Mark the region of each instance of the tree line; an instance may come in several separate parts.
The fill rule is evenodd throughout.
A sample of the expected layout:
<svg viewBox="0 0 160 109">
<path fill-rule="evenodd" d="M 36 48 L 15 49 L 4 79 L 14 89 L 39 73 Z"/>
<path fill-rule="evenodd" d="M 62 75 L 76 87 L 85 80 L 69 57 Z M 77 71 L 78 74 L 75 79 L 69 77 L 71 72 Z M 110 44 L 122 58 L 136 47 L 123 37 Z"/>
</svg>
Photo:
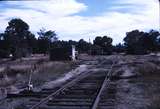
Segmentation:
<svg viewBox="0 0 160 109">
<path fill-rule="evenodd" d="M 69 40 L 69 41 L 62 41 L 58 39 L 56 32 L 51 30 L 47 30 L 43 28 L 38 31 L 40 32 L 37 32 L 38 36 L 37 38 L 29 29 L 29 25 L 21 19 L 16 18 L 11 20 L 8 23 L 8 25 L 3 33 L 0 33 L 0 57 L 2 58 L 7 57 L 11 54 L 12 54 L 14 59 L 27 56 L 27 55 L 39 53 L 47 54 L 49 53 L 51 49 L 58 48 L 69 47 L 72 45 L 76 45 L 77 50 L 81 53 L 88 53 L 92 55 L 109 55 L 114 53 L 115 52 L 120 53 L 122 52 L 128 54 L 145 54 L 153 52 L 157 52 L 160 51 L 160 34 L 157 30 L 152 30 L 148 32 L 138 31 L 140 30 L 134 30 L 126 33 L 126 35 L 124 39 L 124 43 L 122 43 L 115 45 L 112 44 L 113 40 L 111 37 L 105 36 L 97 36 L 93 41 L 93 43 L 88 42 L 82 39 L 78 41 Z"/>
</svg>

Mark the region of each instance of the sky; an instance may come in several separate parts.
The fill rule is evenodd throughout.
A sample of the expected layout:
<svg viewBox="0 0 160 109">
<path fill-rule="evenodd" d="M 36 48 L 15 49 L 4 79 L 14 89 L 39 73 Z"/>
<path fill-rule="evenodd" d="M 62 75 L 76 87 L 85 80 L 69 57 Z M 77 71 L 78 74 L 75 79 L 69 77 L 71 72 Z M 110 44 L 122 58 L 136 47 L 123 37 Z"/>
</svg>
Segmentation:
<svg viewBox="0 0 160 109">
<path fill-rule="evenodd" d="M 0 32 L 3 32 L 7 26 L 9 21 L 14 18 L 20 18 L 24 21 L 29 24 L 31 30 L 35 35 L 41 28 L 45 28 L 47 30 L 54 30 L 57 34 L 60 40 L 74 40 L 78 41 L 78 40 L 83 38 L 87 41 L 92 40 L 97 36 L 108 36 L 113 38 L 113 44 L 117 44 L 123 41 L 123 39 L 126 35 L 126 31 L 127 32 L 137 29 L 141 31 L 148 31 L 152 29 L 158 30 L 159 24 L 159 13 L 158 0 L 29 0 L 24 1 L 0 1 Z"/>
</svg>

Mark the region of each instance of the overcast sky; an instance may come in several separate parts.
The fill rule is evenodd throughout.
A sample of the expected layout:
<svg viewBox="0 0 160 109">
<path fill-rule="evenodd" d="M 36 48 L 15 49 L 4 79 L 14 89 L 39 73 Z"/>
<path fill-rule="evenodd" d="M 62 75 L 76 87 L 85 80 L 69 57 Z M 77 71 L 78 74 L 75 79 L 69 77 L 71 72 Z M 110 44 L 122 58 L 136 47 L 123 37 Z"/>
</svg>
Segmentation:
<svg viewBox="0 0 160 109">
<path fill-rule="evenodd" d="M 154 29 L 158 30 L 158 0 L 40 0 L 34 1 L 31 0 L 27 1 L 0 1 L 0 31 L 4 31 L 7 25 L 7 22 L 13 18 L 20 18 L 26 22 L 30 25 L 30 29 L 34 34 L 38 31 L 43 27 L 50 30 L 55 30 L 58 35 L 59 39 L 63 40 L 67 40 L 71 39 L 74 40 L 78 40 L 82 38 L 88 41 L 90 37 L 91 40 L 95 38 L 95 36 L 101 36 L 106 35 L 114 39 L 114 44 L 117 43 L 122 42 L 126 32 L 136 29 L 139 29 L 145 31 L 149 31 L 150 29 Z"/>
</svg>

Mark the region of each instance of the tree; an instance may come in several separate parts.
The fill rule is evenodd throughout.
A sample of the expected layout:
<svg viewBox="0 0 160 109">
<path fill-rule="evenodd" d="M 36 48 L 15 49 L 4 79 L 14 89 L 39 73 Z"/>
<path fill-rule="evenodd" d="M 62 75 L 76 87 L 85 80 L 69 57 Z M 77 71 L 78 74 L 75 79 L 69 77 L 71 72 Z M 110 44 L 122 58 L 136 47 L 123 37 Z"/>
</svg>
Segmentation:
<svg viewBox="0 0 160 109">
<path fill-rule="evenodd" d="M 140 54 L 143 54 L 144 53 L 144 49 L 143 46 L 141 46 L 139 42 L 140 38 L 144 35 L 144 32 L 140 32 L 139 30 L 134 30 L 130 32 L 128 32 L 126 33 L 126 37 L 124 38 L 124 42 L 126 43 L 124 43 L 126 47 L 127 53 L 132 54 L 138 54 L 136 53 Z"/>
<path fill-rule="evenodd" d="M 37 43 L 37 39 L 36 39 L 34 34 L 30 33 L 29 32 L 28 38 L 27 36 L 26 40 L 28 47 L 29 51 L 33 53 L 37 53 L 38 49 Z"/>
<path fill-rule="evenodd" d="M 114 46 L 114 52 L 121 53 L 125 52 L 125 46 L 122 44 L 120 43 Z"/>
<path fill-rule="evenodd" d="M 5 58 L 9 56 L 8 50 L 7 52 L 8 45 L 4 39 L 4 33 L 0 33 L 0 58 Z"/>
<path fill-rule="evenodd" d="M 37 32 L 39 36 L 38 38 L 38 42 L 39 48 L 40 53 L 48 53 L 51 48 L 51 44 L 55 41 L 58 41 L 58 38 L 55 36 L 57 36 L 55 32 L 56 31 L 48 30 L 50 31 L 46 31 L 43 27 L 42 30 L 41 28 L 39 32 Z"/>
<path fill-rule="evenodd" d="M 91 44 L 82 39 L 81 38 L 78 42 L 78 43 L 77 47 L 79 52 L 82 53 L 88 53 L 90 49 L 91 45 Z"/>
<path fill-rule="evenodd" d="M 25 56 L 32 51 L 29 50 L 32 48 L 32 47 L 28 45 L 28 43 L 27 39 L 29 39 L 29 37 L 34 37 L 32 38 L 36 37 L 29 31 L 29 25 L 27 23 L 20 19 L 15 18 L 8 22 L 8 25 L 4 33 L 4 39 L 8 45 L 9 47 L 8 46 L 8 51 L 13 54 L 14 58 L 18 58 L 24 56 Z"/>
<path fill-rule="evenodd" d="M 97 36 L 94 41 L 94 45 L 96 45 L 102 48 L 103 50 L 103 54 L 111 54 L 112 50 L 112 40 L 113 42 L 112 38 L 105 36 L 102 37 L 98 36 Z"/>
<path fill-rule="evenodd" d="M 41 28 L 39 32 L 37 32 L 38 34 L 40 39 L 45 39 L 49 41 L 49 42 L 53 42 L 58 40 L 58 37 L 56 37 L 57 35 L 55 32 L 55 31 L 50 30 L 46 31 L 43 27 L 42 30 Z"/>
<path fill-rule="evenodd" d="M 159 48 L 158 48 L 160 44 L 159 40 L 160 38 L 159 36 L 160 34 L 158 31 L 152 30 L 148 33 L 149 35 L 150 43 L 147 44 L 150 46 L 149 50 L 153 52 L 154 51 L 158 51 Z"/>
<path fill-rule="evenodd" d="M 93 42 L 95 46 L 96 45 L 102 47 L 102 37 L 101 36 L 97 36 Z"/>
<path fill-rule="evenodd" d="M 157 51 L 158 49 L 159 43 L 158 39 L 159 41 L 158 35 L 159 37 L 159 32 L 157 31 L 151 30 L 149 33 L 140 31 L 138 30 L 134 30 L 132 31 L 127 33 L 125 39 L 124 37 L 124 42 L 126 43 L 124 43 L 126 47 L 127 53 L 132 54 L 143 54 Z"/>
<path fill-rule="evenodd" d="M 113 48 L 112 47 L 112 40 L 113 42 L 112 38 L 105 36 L 102 38 L 102 46 L 105 54 L 111 54 Z"/>
</svg>

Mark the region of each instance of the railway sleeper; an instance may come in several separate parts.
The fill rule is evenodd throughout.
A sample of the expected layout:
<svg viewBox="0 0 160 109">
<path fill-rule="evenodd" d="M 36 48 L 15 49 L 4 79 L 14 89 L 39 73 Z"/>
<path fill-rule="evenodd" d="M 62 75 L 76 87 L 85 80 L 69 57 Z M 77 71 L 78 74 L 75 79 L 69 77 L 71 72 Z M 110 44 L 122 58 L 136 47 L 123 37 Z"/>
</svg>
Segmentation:
<svg viewBox="0 0 160 109">
<path fill-rule="evenodd" d="M 93 95 L 97 92 L 93 91 L 89 90 L 90 91 L 84 90 L 79 90 L 81 91 L 77 90 L 72 90 L 74 91 L 68 91 L 64 93 L 67 94 L 75 94 L 82 95 L 80 94 L 89 95 Z"/>
<path fill-rule="evenodd" d="M 82 99 L 84 100 L 80 99 L 82 100 L 78 99 L 73 99 L 75 100 L 71 99 L 65 100 L 61 99 L 63 100 L 60 99 L 58 100 L 49 100 L 47 104 L 52 105 L 67 105 L 65 106 L 70 105 L 91 105 L 93 101 L 94 100 L 88 100 Z M 31 100 L 33 101 L 29 101 L 28 104 L 28 105 L 32 105 L 38 102 L 40 102 L 40 100 Z"/>
<path fill-rule="evenodd" d="M 94 85 L 93 86 L 101 84 L 102 82 L 97 83 L 95 82 L 80 82 L 77 84 L 82 85 L 92 85 L 90 86 Z"/>
<path fill-rule="evenodd" d="M 99 84 L 89 84 L 85 83 L 87 84 L 78 84 L 78 87 L 99 87 Z"/>
<path fill-rule="evenodd" d="M 94 81 L 97 80 L 95 81 L 100 81 L 104 80 L 105 76 L 104 77 L 94 78 L 87 78 L 80 80 L 83 81 Z"/>
<path fill-rule="evenodd" d="M 105 75 L 100 74 L 102 75 L 92 75 L 84 78 L 83 80 L 88 79 L 92 80 L 97 79 L 98 80 L 102 79 L 106 77 L 106 73 Z"/>
<path fill-rule="evenodd" d="M 94 84 L 96 85 L 92 84 L 87 84 L 81 85 L 81 84 L 73 87 L 84 88 L 91 89 L 89 88 L 94 89 L 100 88 L 100 84 Z"/>
<path fill-rule="evenodd" d="M 80 99 L 73 98 L 69 99 L 71 98 L 64 98 L 58 99 L 60 98 L 55 98 L 54 100 L 50 100 L 56 102 L 62 101 L 67 102 L 93 102 L 93 99 L 87 98 L 83 99 L 85 98 L 78 98 Z"/>
<path fill-rule="evenodd" d="M 67 99 L 94 99 L 96 97 L 89 97 L 85 96 L 87 97 L 83 96 L 62 96 L 57 98 L 64 99 L 64 98 Z"/>
<path fill-rule="evenodd" d="M 91 84 L 89 83 L 93 84 L 91 83 L 97 84 L 101 84 L 102 82 L 103 81 L 98 81 L 94 80 L 90 81 L 92 80 L 84 80 L 79 82 L 80 84 L 83 83 L 81 84 L 86 83 Z"/>
<path fill-rule="evenodd" d="M 76 95 L 78 94 L 74 95 L 70 94 L 71 95 L 60 95 L 56 97 L 60 98 L 58 97 L 70 98 L 68 97 L 73 98 L 89 98 L 97 95 L 91 95 L 93 96 L 87 95 Z"/>
<path fill-rule="evenodd" d="M 11 98 L 21 98 L 26 97 L 24 98 L 29 97 L 42 98 L 47 97 L 48 94 L 43 94 L 33 93 L 31 94 L 15 94 L 9 95 L 6 97 Z"/>
<path fill-rule="evenodd" d="M 90 109 L 90 107 L 88 106 L 67 106 L 69 107 L 63 106 L 44 106 L 42 107 L 37 108 L 40 109 Z"/>
<path fill-rule="evenodd" d="M 81 87 L 75 86 L 77 87 L 72 87 L 68 89 L 73 90 L 96 90 L 100 88 L 100 86 L 94 87 Z"/>
<path fill-rule="evenodd" d="M 84 102 L 82 101 L 86 102 L 90 102 L 94 100 L 92 99 L 87 98 L 85 99 L 81 98 L 77 99 L 73 98 L 74 99 L 64 98 L 56 98 L 53 100 L 48 100 L 50 101 L 59 102 L 60 101 L 73 102 L 77 102 L 81 101 Z M 41 101 L 41 99 L 37 99 L 33 98 L 28 101 L 30 102 L 37 102 Z"/>
<path fill-rule="evenodd" d="M 115 109 L 115 107 L 113 106 L 100 106 L 96 109 Z"/>
<path fill-rule="evenodd" d="M 85 80 L 94 81 L 97 80 L 95 81 L 100 81 L 104 80 L 105 77 L 100 77 L 98 78 L 86 78 L 81 81 Z"/>
<path fill-rule="evenodd" d="M 81 102 L 83 101 L 75 102 L 69 102 L 61 101 L 57 102 L 53 101 L 48 101 L 50 102 L 46 103 L 46 105 L 51 106 L 88 106 L 92 105 L 92 102 Z"/>
</svg>

